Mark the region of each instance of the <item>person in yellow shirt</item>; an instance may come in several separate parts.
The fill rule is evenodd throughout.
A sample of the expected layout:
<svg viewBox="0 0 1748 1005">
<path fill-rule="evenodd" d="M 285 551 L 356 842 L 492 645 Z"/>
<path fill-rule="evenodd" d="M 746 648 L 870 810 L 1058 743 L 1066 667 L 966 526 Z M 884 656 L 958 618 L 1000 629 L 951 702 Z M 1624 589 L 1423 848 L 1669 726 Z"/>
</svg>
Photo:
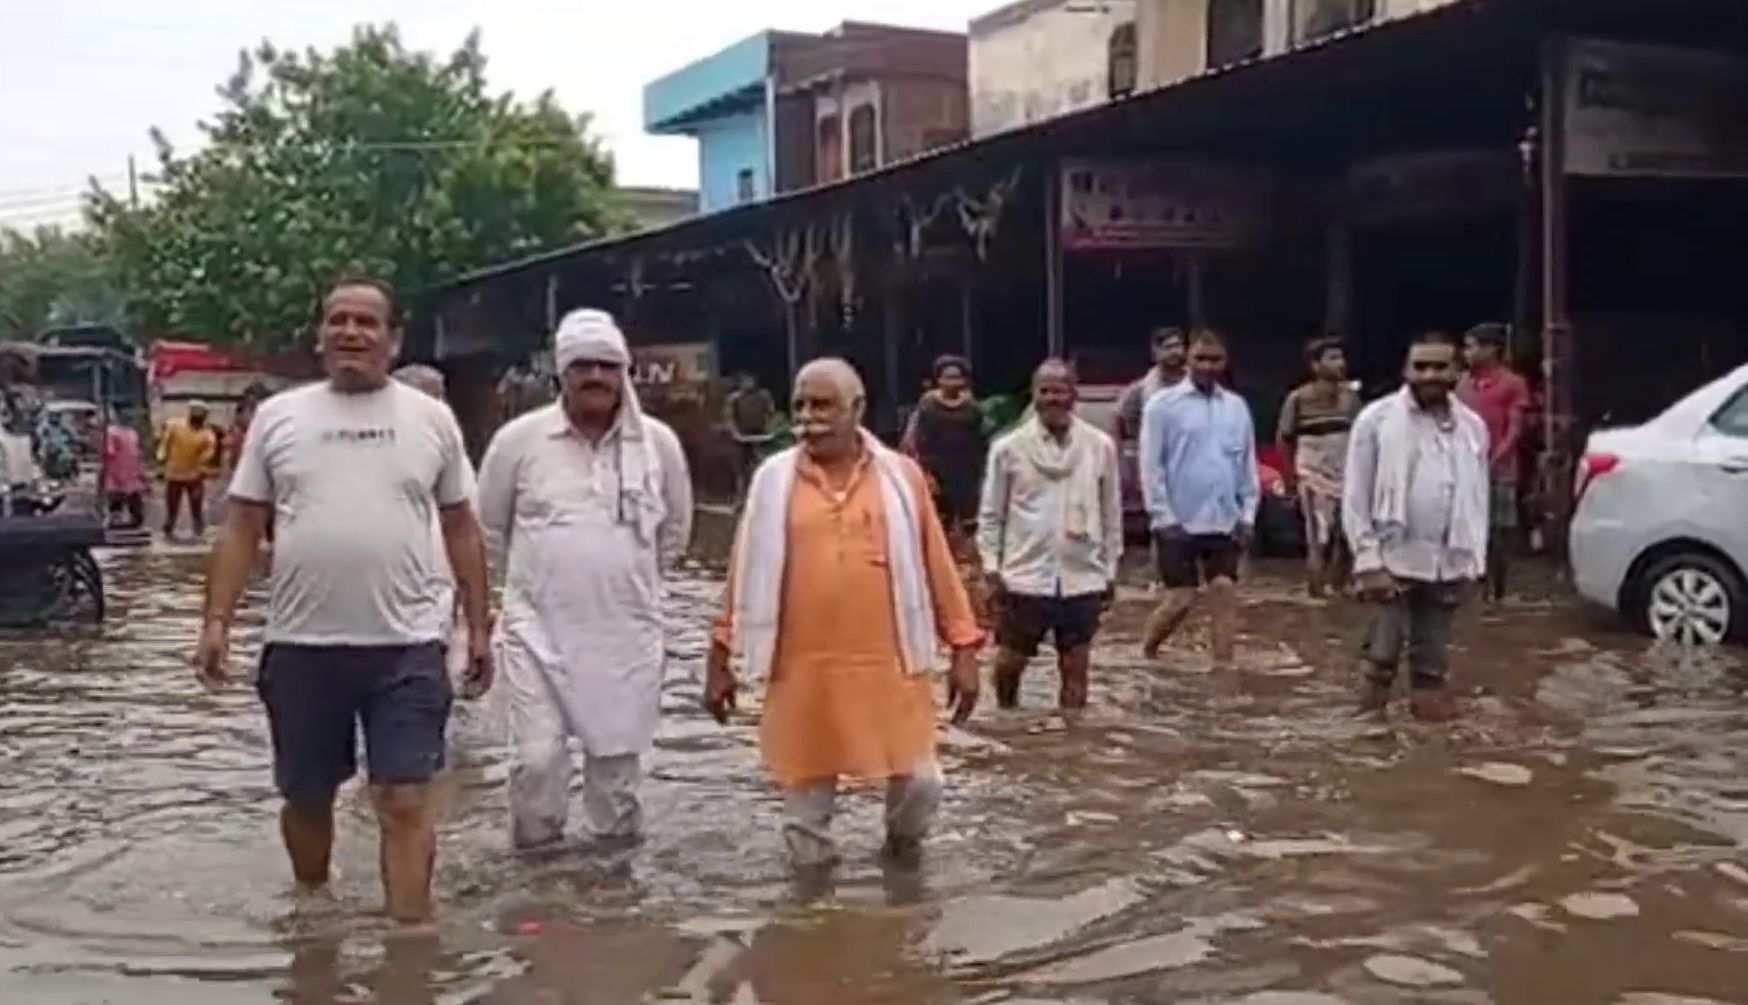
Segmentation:
<svg viewBox="0 0 1748 1005">
<path fill-rule="evenodd" d="M 184 419 L 169 419 L 165 425 L 159 444 L 158 459 L 163 469 L 165 484 L 165 538 L 174 539 L 184 501 L 186 500 L 196 537 L 205 536 L 204 496 L 205 482 L 218 457 L 218 437 L 208 418 L 208 410 L 202 402 L 192 402 Z"/>
</svg>

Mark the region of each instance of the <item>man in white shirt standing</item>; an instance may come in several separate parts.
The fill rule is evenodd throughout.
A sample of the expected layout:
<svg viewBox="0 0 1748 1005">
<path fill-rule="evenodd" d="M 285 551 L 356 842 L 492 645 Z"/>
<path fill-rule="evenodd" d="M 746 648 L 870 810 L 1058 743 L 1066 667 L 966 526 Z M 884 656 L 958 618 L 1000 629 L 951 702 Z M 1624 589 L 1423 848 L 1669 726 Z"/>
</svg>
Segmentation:
<svg viewBox="0 0 1748 1005">
<path fill-rule="evenodd" d="M 474 487 L 459 428 L 446 406 L 388 377 L 401 340 L 391 289 L 372 279 L 343 279 L 331 287 L 321 306 L 318 349 L 328 379 L 276 395 L 262 404 L 251 426 L 230 490 L 227 519 L 209 567 L 206 618 L 194 661 L 199 680 L 212 691 L 225 685 L 230 629 L 268 520 L 276 522 L 268 615 L 257 681 L 271 729 L 276 784 L 282 795 L 281 832 L 300 888 L 320 891 L 329 880 L 336 792 L 357 769 L 357 733 L 362 727 L 371 792 L 381 823 L 383 883 L 389 914 L 402 922 L 424 922 L 432 916 L 431 881 L 437 844 L 428 785 L 444 765 L 445 733 L 453 696 L 440 645 L 448 601 L 433 588 L 439 559 L 429 526 L 437 519 L 472 637 L 467 688 L 480 693 L 491 685 L 492 665 L 486 644 L 487 598 L 483 538 L 470 502 Z"/>
<path fill-rule="evenodd" d="M 570 741 L 575 740 L 583 752 L 583 807 L 592 840 L 621 841 L 639 836 L 641 757 L 654 742 L 665 663 L 663 575 L 688 544 L 693 514 L 690 476 L 678 436 L 666 425 L 642 412 L 630 375 L 631 357 L 625 338 L 610 314 L 582 308 L 564 316 L 554 337 L 554 360 L 563 381 L 560 401 L 524 414 L 497 431 L 480 468 L 480 515 L 494 554 L 505 565 L 505 589 L 496 643 L 502 661 L 512 759 L 509 788 L 512 843 L 524 851 L 546 850 L 565 841 L 572 767 Z"/>
<path fill-rule="evenodd" d="M 995 443 L 988 462 L 978 521 L 977 541 L 982 565 L 999 611 L 994 679 L 999 704 L 1005 708 L 1017 707 L 1021 674 L 1046 635 L 1053 636 L 1061 680 L 1058 703 L 1065 712 L 1081 710 L 1087 701 L 1091 646 L 1103 614 L 1112 602 L 1123 534 L 1118 459 L 1115 443 L 1106 433 L 1074 415 L 1078 382 L 1070 365 L 1054 358 L 1041 364 L 1033 378 L 1031 414 Z"/>
<path fill-rule="evenodd" d="M 466 672 L 468 632 L 459 608 L 453 575 L 446 558 L 440 518 L 432 521 L 433 542 L 438 561 L 432 587 L 443 601 L 440 606 L 446 613 L 443 628 L 447 665 L 452 674 Z M 410 364 L 395 370 L 393 378 L 447 405 L 446 380 L 441 370 L 425 364 Z"/>
<path fill-rule="evenodd" d="M 1453 617 L 1470 586 L 1484 575 L 1489 533 L 1488 431 L 1483 420 L 1452 393 L 1458 377 L 1456 344 L 1447 337 L 1434 333 L 1417 337 L 1409 348 L 1402 389 L 1362 409 L 1351 430 L 1343 495 L 1343 525 L 1353 549 L 1356 586 L 1360 596 L 1374 605 L 1363 649 L 1365 679 L 1360 709 L 1365 715 L 1385 712 L 1404 652 L 1409 666 L 1413 715 L 1433 722 L 1448 718 L 1454 710 L 1447 684 L 1447 652 Z"/>
</svg>

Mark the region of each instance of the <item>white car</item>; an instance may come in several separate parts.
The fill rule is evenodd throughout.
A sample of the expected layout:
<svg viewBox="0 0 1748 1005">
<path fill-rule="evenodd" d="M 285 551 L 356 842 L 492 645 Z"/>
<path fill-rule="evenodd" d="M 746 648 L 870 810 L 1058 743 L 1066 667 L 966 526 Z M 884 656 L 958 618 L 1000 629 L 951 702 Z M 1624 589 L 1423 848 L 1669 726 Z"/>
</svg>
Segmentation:
<svg viewBox="0 0 1748 1005">
<path fill-rule="evenodd" d="M 1640 630 L 1683 645 L 1712 645 L 1748 634 L 1748 436 L 1748 366 L 1744 366 L 1688 395 L 1652 421 L 1636 427 L 1604 430 L 1591 434 L 1577 472 L 1576 505 L 1569 532 L 1570 558 L 1577 590 L 1585 599 L 1612 609 Z"/>
</svg>

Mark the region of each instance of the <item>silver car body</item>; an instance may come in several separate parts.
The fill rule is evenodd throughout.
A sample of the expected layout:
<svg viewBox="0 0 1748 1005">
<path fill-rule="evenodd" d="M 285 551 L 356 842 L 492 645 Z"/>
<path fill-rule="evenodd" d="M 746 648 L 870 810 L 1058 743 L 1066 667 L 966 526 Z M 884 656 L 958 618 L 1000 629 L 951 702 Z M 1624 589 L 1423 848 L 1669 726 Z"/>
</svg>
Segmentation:
<svg viewBox="0 0 1748 1005">
<path fill-rule="evenodd" d="M 1577 503 L 1569 531 L 1569 552 L 1575 586 L 1583 598 L 1611 609 L 1652 634 L 1686 644 L 1716 644 L 1732 626 L 1738 632 L 1748 625 L 1748 610 L 1743 610 L 1743 571 L 1748 569 L 1748 366 L 1743 366 L 1695 391 L 1643 426 L 1601 430 L 1590 435 L 1577 477 Z M 1702 555 L 1695 570 L 1669 569 L 1670 563 L 1684 555 Z M 1668 572 L 1648 581 L 1659 568 Z"/>
</svg>

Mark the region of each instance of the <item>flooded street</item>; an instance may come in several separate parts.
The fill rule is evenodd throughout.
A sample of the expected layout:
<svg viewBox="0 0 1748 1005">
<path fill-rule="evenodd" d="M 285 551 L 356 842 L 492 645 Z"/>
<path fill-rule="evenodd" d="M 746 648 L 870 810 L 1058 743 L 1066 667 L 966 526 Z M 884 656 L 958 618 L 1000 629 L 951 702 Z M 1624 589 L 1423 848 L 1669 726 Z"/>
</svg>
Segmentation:
<svg viewBox="0 0 1748 1005">
<path fill-rule="evenodd" d="M 839 1005 L 1204 1002 L 1267 1005 L 1409 1002 L 1593 1005 L 1748 1004 L 1748 680 L 1730 655 L 1672 659 L 1632 637 L 1600 634 L 1560 606 L 1524 604 L 1497 616 L 1463 615 L 1454 657 L 1468 712 L 1449 730 L 1354 721 L 1353 610 L 1309 605 L 1272 567 L 1251 590 L 1240 674 L 1208 674 L 1190 633 L 1157 669 L 1134 654 L 1145 594 L 1124 598 L 1095 664 L 1091 714 L 1070 727 L 1053 717 L 1054 673 L 1035 663 L 1020 713 L 985 710 L 945 748 L 949 794 L 920 879 L 882 872 L 876 861 L 879 809 L 872 795 L 852 799 L 837 826 L 844 856 L 832 897 L 804 905 L 791 889 L 778 828 L 779 801 L 759 771 L 751 713 L 723 731 L 696 709 L 704 634 L 719 588 L 704 574 L 680 586 L 670 612 L 676 631 L 663 728 L 646 787 L 648 842 L 631 852 L 579 852 L 534 865 L 508 853 L 503 761 L 485 707 L 461 707 L 454 733 L 437 883 L 444 908 L 437 938 L 393 934 L 379 917 L 374 823 L 355 787 L 343 795 L 337 912 L 294 917 L 277 833 L 265 721 L 248 686 L 214 698 L 200 691 L 185 663 L 200 619 L 199 554 L 157 551 L 110 556 L 111 618 L 105 628 L 0 642 L 0 1000 L 34 1005 L 259 1003 L 636 1003 L 648 1001 Z"/>
</svg>

